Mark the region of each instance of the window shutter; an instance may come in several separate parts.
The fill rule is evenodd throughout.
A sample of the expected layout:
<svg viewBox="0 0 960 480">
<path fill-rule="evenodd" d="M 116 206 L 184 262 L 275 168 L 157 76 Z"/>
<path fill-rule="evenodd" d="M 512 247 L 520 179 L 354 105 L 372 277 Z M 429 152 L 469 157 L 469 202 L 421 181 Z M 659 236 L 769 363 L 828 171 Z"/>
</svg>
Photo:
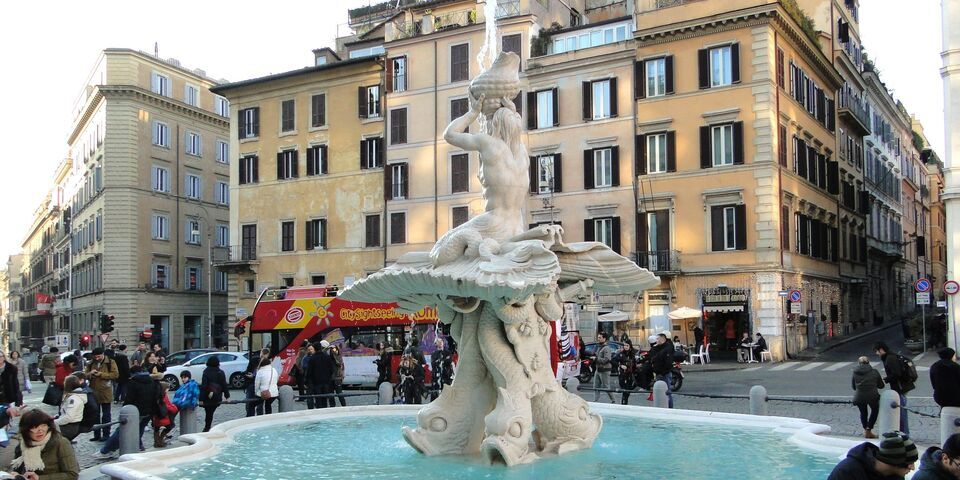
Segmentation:
<svg viewBox="0 0 960 480">
<path fill-rule="evenodd" d="M 820 123 L 826 125 L 826 98 L 822 90 L 818 88 L 816 91 L 816 98 L 817 118 Z"/>
<path fill-rule="evenodd" d="M 538 188 L 539 172 L 539 164 L 538 157 L 534 156 L 529 156 L 529 181 L 530 185 L 529 189 L 532 194 L 537 194 L 539 190 Z"/>
<path fill-rule="evenodd" d="M 158 171 L 156 167 L 152 167 L 151 170 L 151 187 L 150 185 L 151 190 L 157 190 L 158 180 Z M 242 163 L 241 166 L 241 178 L 243 174 L 242 169 Z"/>
<path fill-rule="evenodd" d="M 384 185 L 385 197 L 390 200 L 394 199 L 392 185 L 392 165 L 386 165 L 384 169 Z"/>
<path fill-rule="evenodd" d="M 306 223 L 306 229 L 305 227 L 306 235 L 306 250 L 313 250 L 315 241 L 314 243 L 312 224 L 312 221 L 308 220 Z"/>
<path fill-rule="evenodd" d="M 376 142 L 377 150 L 376 148 L 377 154 L 377 165 L 384 165 L 385 152 L 384 145 L 384 141 L 383 137 L 377 137 L 374 141 Z"/>
<path fill-rule="evenodd" d="M 253 156 L 252 161 L 252 180 L 254 183 L 258 182 L 259 176 L 258 172 L 259 162 L 258 156 Z"/>
<path fill-rule="evenodd" d="M 617 79 L 618 78 L 614 77 L 609 80 L 610 96 L 609 102 L 610 102 L 609 108 L 611 117 L 618 117 L 618 98 Z"/>
<path fill-rule="evenodd" d="M 657 250 L 670 250 L 670 229 L 669 210 L 660 210 L 655 212 L 655 216 L 657 224 Z"/>
<path fill-rule="evenodd" d="M 595 241 L 594 219 L 584 219 L 584 241 Z"/>
<path fill-rule="evenodd" d="M 676 150 L 675 131 L 668 131 L 666 134 L 667 160 L 667 172 L 677 172 L 676 159 Z"/>
<path fill-rule="evenodd" d="M 643 259 L 639 258 L 643 252 L 649 251 L 647 216 L 646 211 L 636 215 L 636 232 L 638 248 L 638 265 L 642 266 L 648 265 Z"/>
<path fill-rule="evenodd" d="M 645 79 L 646 81 L 645 72 L 645 62 L 641 61 L 635 61 L 634 66 L 634 75 L 635 83 L 634 94 L 636 99 L 640 99 L 645 98 Z"/>
<path fill-rule="evenodd" d="M 735 208 L 735 225 L 736 247 L 737 250 L 746 250 L 747 239 L 746 206 L 744 205 L 737 205 Z"/>
<path fill-rule="evenodd" d="M 916 239 L 916 248 L 918 257 L 926 257 L 926 251 L 925 236 L 920 235 Z"/>
<path fill-rule="evenodd" d="M 241 158 L 239 164 L 239 168 L 240 184 L 243 184 L 247 182 L 247 162 L 246 158 Z"/>
<path fill-rule="evenodd" d="M 314 168 L 316 157 L 317 149 L 310 147 L 306 151 L 306 162 L 307 160 L 306 169 L 306 175 L 309 176 L 319 174 Z"/>
<path fill-rule="evenodd" d="M 528 113 L 527 122 L 527 126 L 528 130 L 535 130 L 538 124 L 537 101 L 537 92 L 527 92 L 527 109 Z"/>
<path fill-rule="evenodd" d="M 555 87 L 552 91 L 552 102 L 553 106 L 552 115 L 552 126 L 559 126 L 559 115 L 560 111 L 559 106 L 559 89 Z"/>
<path fill-rule="evenodd" d="M 512 100 L 515 107 L 517 111 L 518 115 L 523 116 L 524 109 L 523 108 L 523 103 L 524 95 L 522 91 L 518 91 L 517 95 Z"/>
<path fill-rule="evenodd" d="M 710 130 L 710 126 L 700 126 L 700 160 L 701 168 L 703 169 L 712 167 L 712 163 Z"/>
<path fill-rule="evenodd" d="M 834 262 L 838 260 L 839 237 L 837 228 L 830 228 L 830 239 L 831 243 L 830 260 Z"/>
<path fill-rule="evenodd" d="M 781 249 L 789 251 L 790 247 L 790 223 L 789 206 L 781 206 L 780 219 L 781 227 L 780 231 L 781 239 Z"/>
<path fill-rule="evenodd" d="M 779 125 L 778 130 L 778 152 L 779 162 L 782 167 L 787 167 L 787 142 L 786 127 L 783 125 Z"/>
<path fill-rule="evenodd" d="M 245 133 L 245 121 L 246 119 L 245 110 L 240 110 L 238 117 L 238 138 L 241 139 L 245 138 L 244 131 Z M 154 139 L 154 143 L 156 143 L 156 139 Z M 156 128 L 153 129 L 156 130 Z M 156 133 L 153 134 L 156 135 Z"/>
<path fill-rule="evenodd" d="M 360 140 L 360 169 L 366 169 L 368 164 L 369 164 L 368 159 L 368 147 L 367 149 L 368 143 L 372 140 L 366 139 Z"/>
<path fill-rule="evenodd" d="M 321 155 L 320 162 L 321 174 L 328 174 L 328 149 L 327 145 L 321 145 L 319 154 Z"/>
<path fill-rule="evenodd" d="M 665 74 L 665 93 L 668 95 L 674 94 L 674 78 L 673 59 L 673 55 L 669 55 L 664 58 Z"/>
<path fill-rule="evenodd" d="M 588 121 L 592 119 L 592 87 L 591 82 L 582 82 L 582 100 L 583 120 Z"/>
<path fill-rule="evenodd" d="M 798 223 L 798 252 L 801 254 L 806 255 L 810 252 L 808 240 L 808 235 L 809 225 L 807 217 L 803 215 L 797 215 Z"/>
<path fill-rule="evenodd" d="M 155 238 L 153 239 L 159 238 L 158 223 L 158 218 L 155 214 L 151 220 L 151 228 L 152 238 Z"/>
<path fill-rule="evenodd" d="M 253 110 L 253 128 L 252 128 L 254 136 L 259 136 L 259 107 L 254 107 Z"/>
<path fill-rule="evenodd" d="M 394 88 L 393 81 L 393 73 L 394 69 L 393 67 L 394 59 L 387 59 L 385 63 L 385 87 L 386 93 L 392 93 Z"/>
<path fill-rule="evenodd" d="M 402 176 L 401 181 L 401 193 L 405 198 L 409 198 L 409 170 L 407 164 L 403 164 L 401 167 Z"/>
<path fill-rule="evenodd" d="M 639 176 L 647 174 L 646 147 L 646 135 L 637 135 L 635 138 L 635 170 Z"/>
<path fill-rule="evenodd" d="M 710 68 L 709 49 L 702 49 L 698 51 L 699 89 L 705 89 L 709 88 L 709 72 Z"/>
<path fill-rule="evenodd" d="M 740 51 L 739 47 L 739 43 L 735 43 L 731 45 L 731 77 L 732 83 L 739 83 L 741 78 L 740 71 L 740 62 L 739 55 Z"/>
<path fill-rule="evenodd" d="M 859 191 L 859 213 L 866 215 L 868 215 L 871 213 L 870 204 L 870 198 L 869 193 L 865 190 Z"/>
<path fill-rule="evenodd" d="M 367 114 L 366 87 L 358 87 L 358 109 L 359 119 L 367 118 Z"/>
<path fill-rule="evenodd" d="M 827 180 L 827 188 L 829 194 L 836 195 L 840 194 L 839 183 L 839 166 L 838 162 L 833 161 L 829 161 L 827 164 L 828 171 Z"/>
<path fill-rule="evenodd" d="M 584 189 L 586 190 L 595 188 L 594 179 L 593 150 L 589 149 L 583 151 Z"/>
<path fill-rule="evenodd" d="M 284 177 L 283 172 L 284 174 L 283 163 L 283 153 L 278 151 L 277 156 L 277 179 L 283 179 Z"/>
<path fill-rule="evenodd" d="M 831 132 L 835 132 L 835 103 L 833 99 L 826 98 L 827 129 Z"/>
<path fill-rule="evenodd" d="M 298 178 L 299 174 L 298 161 L 299 150 L 292 150 L 292 159 L 291 176 L 294 178 Z"/>
<path fill-rule="evenodd" d="M 619 146 L 612 146 L 611 149 L 611 172 L 612 178 L 611 185 L 615 187 L 620 185 L 620 173 L 619 150 Z"/>
<path fill-rule="evenodd" d="M 795 137 L 795 152 L 797 159 L 796 168 L 796 172 L 800 177 L 805 178 L 807 177 L 807 149 L 805 142 Z"/>
<path fill-rule="evenodd" d="M 712 251 L 724 251 L 724 232 L 723 207 L 719 206 L 711 206 L 711 235 Z"/>
<path fill-rule="evenodd" d="M 736 165 L 744 164 L 744 149 L 743 126 L 743 121 L 733 122 L 733 137 L 734 149 L 733 147 L 734 154 L 733 163 Z"/>
<path fill-rule="evenodd" d="M 554 167 L 554 192 L 562 192 L 562 154 L 557 152 L 554 156 L 553 169 Z"/>
<path fill-rule="evenodd" d="M 618 254 L 622 253 L 621 252 L 621 223 L 619 217 L 612 217 L 612 250 Z"/>
<path fill-rule="evenodd" d="M 807 155 L 808 165 L 807 178 L 811 183 L 817 184 L 817 179 L 814 173 L 818 165 L 817 154 L 815 148 L 811 145 L 807 145 Z"/>
</svg>

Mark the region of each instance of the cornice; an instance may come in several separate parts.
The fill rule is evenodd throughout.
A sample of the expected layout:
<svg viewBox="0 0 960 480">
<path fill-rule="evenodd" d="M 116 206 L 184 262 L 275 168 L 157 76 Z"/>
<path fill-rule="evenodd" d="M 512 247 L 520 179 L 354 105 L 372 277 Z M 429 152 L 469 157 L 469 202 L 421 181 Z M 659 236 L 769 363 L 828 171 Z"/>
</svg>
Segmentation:
<svg viewBox="0 0 960 480">
<path fill-rule="evenodd" d="M 99 92 L 106 98 L 126 98 L 131 97 L 149 104 L 160 106 L 191 118 L 202 121 L 220 128 L 229 128 L 229 119 L 171 98 L 159 95 L 139 87 L 126 85 L 103 85 L 98 87 Z"/>
</svg>

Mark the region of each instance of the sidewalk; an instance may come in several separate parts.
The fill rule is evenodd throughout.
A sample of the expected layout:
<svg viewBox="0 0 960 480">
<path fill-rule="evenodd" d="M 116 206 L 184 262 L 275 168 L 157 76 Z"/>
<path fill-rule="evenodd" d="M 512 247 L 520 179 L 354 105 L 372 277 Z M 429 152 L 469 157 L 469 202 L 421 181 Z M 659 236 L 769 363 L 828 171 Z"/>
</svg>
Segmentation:
<svg viewBox="0 0 960 480">
<path fill-rule="evenodd" d="M 828 338 L 823 342 L 813 347 L 809 347 L 795 355 L 794 360 L 802 361 L 815 359 L 821 354 L 847 343 L 852 342 L 884 330 L 887 330 L 901 325 L 899 321 L 894 321 L 880 326 L 867 329 L 855 334 L 844 336 Z"/>
</svg>

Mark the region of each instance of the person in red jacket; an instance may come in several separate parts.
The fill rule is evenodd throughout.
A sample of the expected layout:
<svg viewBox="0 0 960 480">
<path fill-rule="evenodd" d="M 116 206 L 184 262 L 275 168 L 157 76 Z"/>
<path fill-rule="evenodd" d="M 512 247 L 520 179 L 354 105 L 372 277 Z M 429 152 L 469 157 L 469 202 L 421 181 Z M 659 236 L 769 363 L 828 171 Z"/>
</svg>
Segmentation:
<svg viewBox="0 0 960 480">
<path fill-rule="evenodd" d="M 64 358 L 62 362 L 56 366 L 54 384 L 62 388 L 63 388 L 65 378 L 70 375 L 73 374 L 77 364 L 78 359 L 73 355 L 69 355 Z"/>
</svg>

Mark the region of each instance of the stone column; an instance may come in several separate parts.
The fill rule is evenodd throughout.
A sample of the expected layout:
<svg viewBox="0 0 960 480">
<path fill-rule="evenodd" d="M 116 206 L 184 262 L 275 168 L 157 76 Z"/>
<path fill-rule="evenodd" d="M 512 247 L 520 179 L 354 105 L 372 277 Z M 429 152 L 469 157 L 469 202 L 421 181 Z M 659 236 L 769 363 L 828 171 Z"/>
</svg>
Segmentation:
<svg viewBox="0 0 960 480">
<path fill-rule="evenodd" d="M 960 0 L 942 0 L 943 67 L 941 71 L 944 84 L 945 145 L 944 166 L 945 186 L 942 197 L 946 209 L 947 279 L 956 280 L 960 270 Z M 948 299 L 948 345 L 957 350 L 960 337 L 960 319 L 957 314 L 957 308 L 960 308 L 960 299 L 956 294 Z"/>
</svg>

